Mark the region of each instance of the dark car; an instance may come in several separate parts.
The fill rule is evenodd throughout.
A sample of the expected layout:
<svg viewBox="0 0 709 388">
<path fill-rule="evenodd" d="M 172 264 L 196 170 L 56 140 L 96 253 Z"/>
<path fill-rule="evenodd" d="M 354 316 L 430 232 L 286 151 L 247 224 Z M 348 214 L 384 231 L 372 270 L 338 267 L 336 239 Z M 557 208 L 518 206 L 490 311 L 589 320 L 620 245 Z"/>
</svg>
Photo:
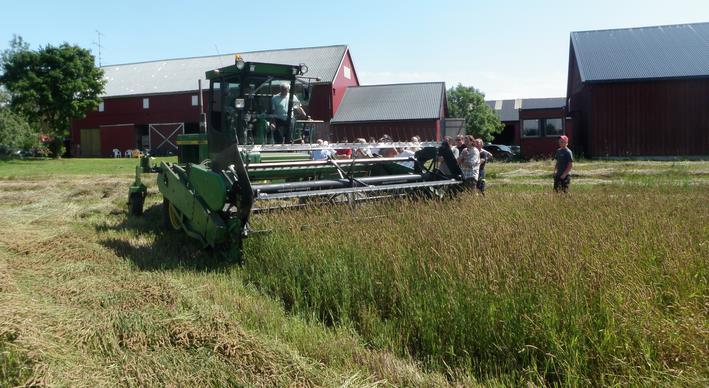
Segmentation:
<svg viewBox="0 0 709 388">
<path fill-rule="evenodd" d="M 509 146 L 505 145 L 497 144 L 486 144 L 483 148 L 492 154 L 494 159 L 502 161 L 508 161 L 512 159 L 515 155 Z"/>
</svg>

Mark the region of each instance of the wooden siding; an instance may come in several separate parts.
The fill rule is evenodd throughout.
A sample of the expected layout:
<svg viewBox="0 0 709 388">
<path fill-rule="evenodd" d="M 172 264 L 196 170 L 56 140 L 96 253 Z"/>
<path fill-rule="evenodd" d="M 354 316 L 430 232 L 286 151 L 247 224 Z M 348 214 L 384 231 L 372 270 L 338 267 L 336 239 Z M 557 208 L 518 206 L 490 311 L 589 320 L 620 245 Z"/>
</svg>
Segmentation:
<svg viewBox="0 0 709 388">
<path fill-rule="evenodd" d="M 579 153 L 589 157 L 683 156 L 709 156 L 709 88 L 709 78 L 668 80 L 620 81 L 615 82 L 582 84 L 577 62 L 571 46 L 569 60 L 569 73 L 567 85 L 568 111 L 573 120 L 576 137 L 573 146 Z"/>
<path fill-rule="evenodd" d="M 116 148 L 135 148 L 135 126 L 162 123 L 199 123 L 199 106 L 192 106 L 192 96 L 198 94 L 198 91 L 184 93 L 164 95 L 136 96 L 109 98 L 104 99 L 104 112 L 93 111 L 88 113 L 84 119 L 73 122 L 71 131 L 72 151 L 76 149 L 76 144 L 81 144 L 81 129 L 88 128 L 101 128 L 101 150 L 102 156 L 112 156 L 111 149 Z M 149 98 L 149 108 L 144 110 L 142 106 L 143 98 Z M 204 102 L 208 101 L 209 92 L 204 91 Z"/>
<path fill-rule="evenodd" d="M 364 138 L 368 140 L 371 137 L 378 139 L 385 134 L 387 134 L 397 141 L 408 141 L 414 136 L 419 136 L 422 141 L 435 141 L 440 139 L 440 120 L 410 120 L 408 121 L 374 122 L 353 123 L 331 124 L 331 140 L 335 141 L 345 139 L 352 141 L 357 138 Z"/>
<path fill-rule="evenodd" d="M 344 96 L 347 87 L 352 86 L 359 86 L 359 82 L 350 56 L 349 50 L 347 50 L 344 56 L 342 63 L 332 84 L 331 115 L 333 118 Z M 345 77 L 345 67 L 350 68 L 350 77 L 349 79 Z"/>
<path fill-rule="evenodd" d="M 709 79 L 633 82 L 590 85 L 591 102 L 590 123 L 588 123 L 590 147 L 593 156 L 642 156 L 709 155 L 709 94 Z"/>
<path fill-rule="evenodd" d="M 313 85 L 311 88 L 310 98 L 308 103 L 307 112 L 313 119 L 327 121 L 331 120 L 332 116 L 332 87 L 330 83 Z"/>
<path fill-rule="evenodd" d="M 558 147 L 558 140 L 559 136 L 550 136 L 522 137 L 521 132 L 524 120 L 532 120 L 556 118 L 561 118 L 564 128 L 564 132 L 567 136 L 571 135 L 567 131 L 568 124 L 566 118 L 566 112 L 564 108 L 557 108 L 553 109 L 539 109 L 529 110 L 521 109 L 519 112 L 520 119 L 518 127 L 517 125 L 518 132 L 516 136 L 520 141 L 520 148 L 522 157 L 526 159 L 548 158 L 553 156 L 555 151 Z"/>
</svg>

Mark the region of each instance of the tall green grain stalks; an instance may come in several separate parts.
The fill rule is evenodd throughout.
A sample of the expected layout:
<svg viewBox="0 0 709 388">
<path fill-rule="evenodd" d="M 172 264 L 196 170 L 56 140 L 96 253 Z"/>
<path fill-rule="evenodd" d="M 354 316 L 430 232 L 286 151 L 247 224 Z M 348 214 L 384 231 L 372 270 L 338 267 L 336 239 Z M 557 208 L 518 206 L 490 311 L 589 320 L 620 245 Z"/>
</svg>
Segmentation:
<svg viewBox="0 0 709 388">
<path fill-rule="evenodd" d="M 275 229 L 271 235 L 248 241 L 246 266 L 250 282 L 281 299 L 287 309 L 332 325 L 352 326 L 373 346 L 416 357 L 433 370 L 461 371 L 479 376 L 506 376 L 515 381 L 572 384 L 656 383 L 669 381 L 706 382 L 709 347 L 707 340 L 707 266 L 709 255 L 709 196 L 705 188 L 599 187 L 562 196 L 545 193 L 496 192 L 484 197 L 469 195 L 445 202 L 394 201 L 383 204 L 272 215 L 258 221 Z"/>
</svg>

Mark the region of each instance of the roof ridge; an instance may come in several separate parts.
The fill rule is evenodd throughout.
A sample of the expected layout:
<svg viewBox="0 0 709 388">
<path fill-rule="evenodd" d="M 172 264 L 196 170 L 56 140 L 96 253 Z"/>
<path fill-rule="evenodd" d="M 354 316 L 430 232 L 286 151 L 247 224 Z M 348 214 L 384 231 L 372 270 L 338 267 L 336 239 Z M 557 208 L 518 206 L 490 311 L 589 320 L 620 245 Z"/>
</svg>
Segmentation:
<svg viewBox="0 0 709 388">
<path fill-rule="evenodd" d="M 340 44 L 338 45 L 315 46 L 305 47 L 296 47 L 280 49 L 261 50 L 249 51 L 241 51 L 230 53 L 209 55 L 172 58 L 164 59 L 152 60 L 133 62 L 114 64 L 101 66 L 101 68 L 107 68 L 111 67 L 133 65 L 151 63 L 174 61 L 194 59 L 212 58 L 219 57 L 226 57 L 238 54 L 248 54 L 270 52 L 277 52 L 301 50 L 312 49 L 317 49 L 339 47 L 347 48 L 349 46 L 345 44 Z"/>
<path fill-rule="evenodd" d="M 486 102 L 503 101 L 528 100 L 535 100 L 556 99 L 566 99 L 566 97 L 527 97 L 529 98 L 521 97 L 523 98 L 505 99 L 497 99 L 485 100 Z"/>
<path fill-rule="evenodd" d="M 709 24 L 709 22 L 697 22 L 695 23 L 681 23 L 661 25 L 641 26 L 636 27 L 614 28 L 602 29 L 592 30 L 588 30 L 572 31 L 571 34 L 586 33 L 596 32 L 617 31 L 629 30 L 652 29 L 667 27 L 692 26 L 694 25 Z"/>
<path fill-rule="evenodd" d="M 428 81 L 426 82 L 419 82 L 397 83 L 382 84 L 368 85 L 364 85 L 354 86 L 354 85 L 347 88 L 353 87 L 357 88 L 372 87 L 391 86 L 412 85 L 436 84 L 441 84 L 445 85 L 445 81 Z"/>
</svg>

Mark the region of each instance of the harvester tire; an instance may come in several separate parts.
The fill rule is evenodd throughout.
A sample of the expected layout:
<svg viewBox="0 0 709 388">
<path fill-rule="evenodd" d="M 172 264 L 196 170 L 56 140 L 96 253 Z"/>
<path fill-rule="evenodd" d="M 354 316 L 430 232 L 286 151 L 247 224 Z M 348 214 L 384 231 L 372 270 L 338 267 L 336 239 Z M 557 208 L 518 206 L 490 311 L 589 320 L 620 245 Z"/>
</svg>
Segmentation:
<svg viewBox="0 0 709 388">
<path fill-rule="evenodd" d="M 143 214 L 144 201 L 145 199 L 141 192 L 134 192 L 129 195 L 129 210 L 131 215 L 136 216 L 142 216 Z"/>
<path fill-rule="evenodd" d="M 164 198 L 163 201 L 163 225 L 167 231 L 177 230 L 181 230 L 181 215 L 177 209 L 168 200 Z"/>
</svg>

